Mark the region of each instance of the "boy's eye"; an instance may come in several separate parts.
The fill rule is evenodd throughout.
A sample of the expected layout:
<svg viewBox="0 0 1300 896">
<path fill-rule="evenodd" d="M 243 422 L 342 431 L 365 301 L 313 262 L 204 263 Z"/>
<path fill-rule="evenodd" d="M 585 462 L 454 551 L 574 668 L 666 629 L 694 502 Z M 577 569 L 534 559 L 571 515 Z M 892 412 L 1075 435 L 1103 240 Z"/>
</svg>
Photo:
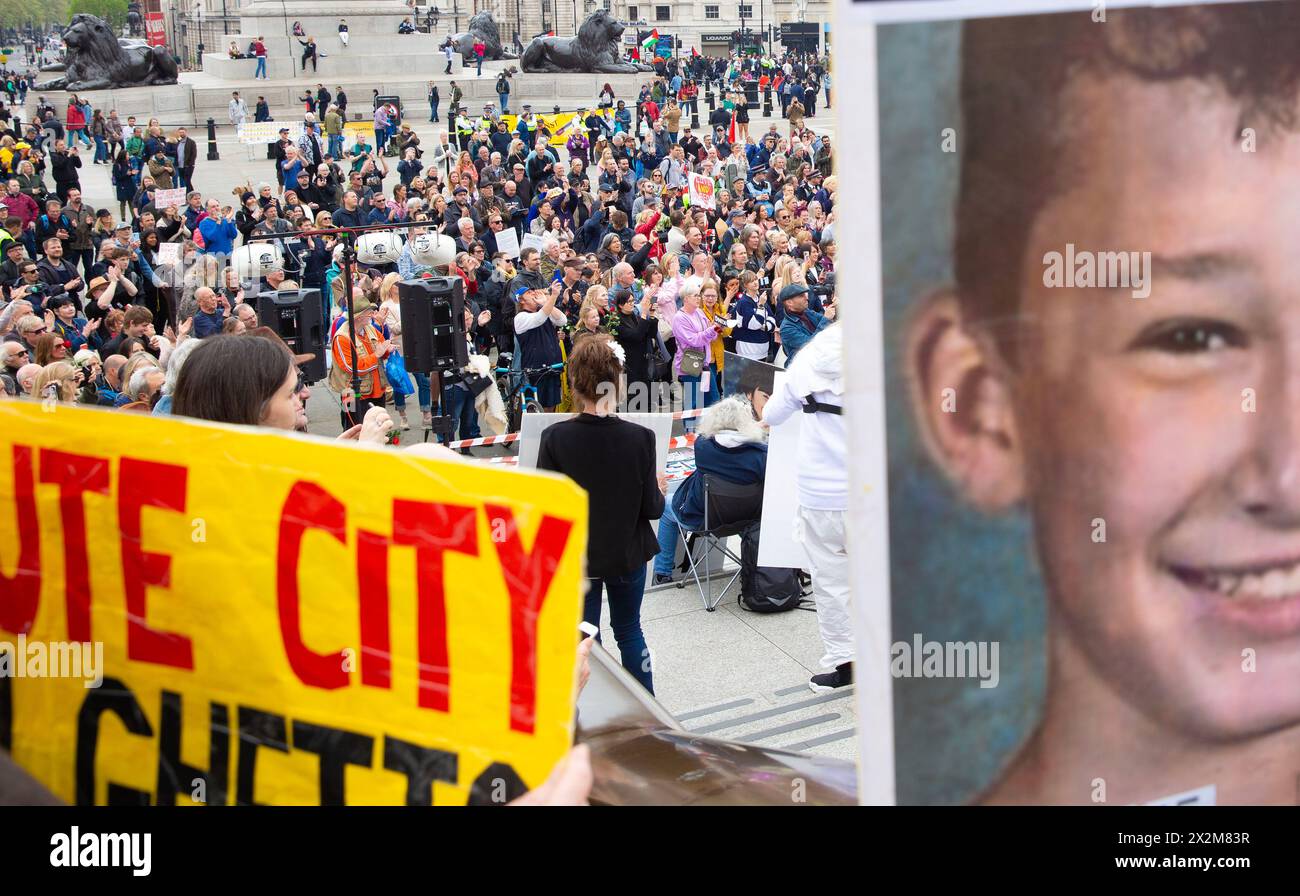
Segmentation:
<svg viewBox="0 0 1300 896">
<path fill-rule="evenodd" d="M 1190 354 L 1246 347 L 1248 340 L 1245 333 L 1236 326 L 1220 321 L 1194 320 L 1161 321 L 1150 326 L 1135 339 L 1131 347 L 1138 349 L 1149 349 L 1174 354 Z"/>
</svg>

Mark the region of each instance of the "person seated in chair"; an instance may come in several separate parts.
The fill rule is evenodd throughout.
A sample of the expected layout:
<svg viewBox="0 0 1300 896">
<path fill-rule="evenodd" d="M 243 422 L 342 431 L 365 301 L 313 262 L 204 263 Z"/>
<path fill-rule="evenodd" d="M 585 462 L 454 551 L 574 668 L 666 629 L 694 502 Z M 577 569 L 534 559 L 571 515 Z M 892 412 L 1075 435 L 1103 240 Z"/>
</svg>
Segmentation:
<svg viewBox="0 0 1300 896">
<path fill-rule="evenodd" d="M 752 407 L 743 397 L 731 396 L 708 408 L 700 418 L 694 446 L 695 472 L 686 479 L 667 503 L 658 528 L 660 551 L 654 562 L 654 585 L 671 582 L 680 528 L 695 531 L 704 525 L 704 473 L 740 485 L 747 485 L 764 482 L 767 462 L 766 432 L 755 418 Z M 737 521 L 712 519 L 712 524 Z"/>
</svg>

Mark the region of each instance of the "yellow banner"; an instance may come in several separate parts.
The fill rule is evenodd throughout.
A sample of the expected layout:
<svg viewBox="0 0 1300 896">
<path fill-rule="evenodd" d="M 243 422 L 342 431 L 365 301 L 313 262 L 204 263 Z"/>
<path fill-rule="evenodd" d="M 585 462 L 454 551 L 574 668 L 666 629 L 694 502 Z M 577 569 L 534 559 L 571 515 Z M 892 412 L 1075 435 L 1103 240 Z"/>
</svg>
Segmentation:
<svg viewBox="0 0 1300 896">
<path fill-rule="evenodd" d="M 117 412 L 3 402 L 0 416 L 0 745 L 63 800 L 79 803 L 224 804 L 465 804 L 470 798 L 499 803 L 540 782 L 571 741 L 587 520 L 585 495 L 569 481 L 299 436 Z"/>
</svg>

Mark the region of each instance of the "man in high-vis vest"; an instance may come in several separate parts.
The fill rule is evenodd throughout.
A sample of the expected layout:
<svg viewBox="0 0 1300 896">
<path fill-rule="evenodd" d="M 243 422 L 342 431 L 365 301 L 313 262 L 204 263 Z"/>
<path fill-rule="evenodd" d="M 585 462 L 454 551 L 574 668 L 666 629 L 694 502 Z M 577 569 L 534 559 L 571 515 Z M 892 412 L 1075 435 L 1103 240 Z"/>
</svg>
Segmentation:
<svg viewBox="0 0 1300 896">
<path fill-rule="evenodd" d="M 358 337 L 354 340 L 345 317 L 331 340 L 331 351 L 333 362 L 329 376 L 329 387 L 340 395 L 342 403 L 341 421 L 345 431 L 361 423 L 370 407 L 384 405 L 385 387 L 380 367 L 383 359 L 392 351 L 392 343 L 384 338 L 379 328 L 387 311 L 380 311 L 381 320 L 376 324 L 376 309 L 360 289 L 354 289 L 352 300 L 353 316 Z M 356 369 L 360 379 L 360 386 L 353 403 L 347 400 L 352 388 L 353 356 L 352 351 L 354 343 L 356 352 Z"/>
</svg>

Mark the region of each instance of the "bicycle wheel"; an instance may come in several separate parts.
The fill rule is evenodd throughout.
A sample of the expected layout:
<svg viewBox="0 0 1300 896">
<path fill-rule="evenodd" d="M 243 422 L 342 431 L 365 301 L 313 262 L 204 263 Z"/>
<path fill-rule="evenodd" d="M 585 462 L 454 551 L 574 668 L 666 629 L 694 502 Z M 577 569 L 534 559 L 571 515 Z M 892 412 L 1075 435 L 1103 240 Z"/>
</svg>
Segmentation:
<svg viewBox="0 0 1300 896">
<path fill-rule="evenodd" d="M 522 416 L 525 411 L 525 402 L 521 394 L 517 393 L 512 396 L 508 405 L 507 418 L 507 431 L 511 433 L 519 432 L 522 424 Z"/>
<path fill-rule="evenodd" d="M 539 414 L 545 411 L 538 401 L 531 399 L 525 403 L 525 412 L 529 414 Z"/>
</svg>

